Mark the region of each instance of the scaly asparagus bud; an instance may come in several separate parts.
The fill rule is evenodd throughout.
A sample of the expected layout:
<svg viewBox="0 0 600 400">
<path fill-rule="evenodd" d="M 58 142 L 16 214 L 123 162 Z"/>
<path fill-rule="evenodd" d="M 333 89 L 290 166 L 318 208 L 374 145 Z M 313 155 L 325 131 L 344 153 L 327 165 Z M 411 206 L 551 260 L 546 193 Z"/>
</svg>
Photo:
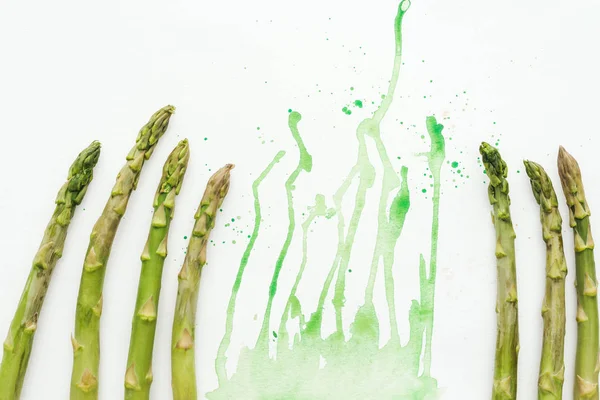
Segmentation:
<svg viewBox="0 0 600 400">
<path fill-rule="evenodd" d="M 195 367 L 195 321 L 201 272 L 206 262 L 206 252 L 210 233 L 215 224 L 215 219 L 223 201 L 228 192 L 230 183 L 230 172 L 234 165 L 228 164 L 215 173 L 210 179 L 195 217 L 196 220 L 183 266 L 179 275 L 179 284 L 172 335 L 172 387 L 174 400 L 188 400 L 197 398 L 197 391 Z"/>
<path fill-rule="evenodd" d="M 598 384 L 599 362 L 598 358 L 599 342 L 598 308 L 597 297 L 597 284 L 594 255 L 594 245 L 589 218 L 591 214 L 586 199 L 580 169 L 577 161 L 561 146 L 558 157 L 558 166 L 560 178 L 570 214 L 570 224 L 574 232 L 576 271 L 576 283 L 578 304 L 577 315 L 578 328 L 574 396 L 575 400 L 583 399 L 598 400 Z"/>
<path fill-rule="evenodd" d="M 174 214 L 175 200 L 181 188 L 190 156 L 188 141 L 184 139 L 172 152 L 165 163 L 161 180 L 159 184 L 154 202 L 154 212 L 148 239 L 141 257 L 142 263 L 130 343 L 129 354 L 125 376 L 125 398 L 131 400 L 150 399 L 150 388 L 153 380 L 152 367 L 153 348 L 155 335 L 163 269 L 168 248 L 167 243 L 170 224 Z"/>
<path fill-rule="evenodd" d="M 510 212 L 509 186 L 507 180 L 508 168 L 497 149 L 486 143 L 481 143 L 480 151 L 490 182 L 488 190 L 489 200 L 493 208 L 492 219 L 496 232 L 496 250 L 498 281 L 496 310 L 497 314 L 497 337 L 493 391 L 492 400 L 498 400 L 515 399 L 517 391 L 517 371 L 519 344 L 518 319 L 518 308 L 516 270 L 515 248 L 514 244 L 516 236 L 513 227 Z"/>
<path fill-rule="evenodd" d="M 93 170 L 97 163 L 100 153 L 100 143 L 95 141 L 87 148 L 81 152 L 70 168 L 67 181 L 59 191 L 55 201 L 56 207 L 51 220 L 46 229 L 44 237 L 37 253 L 34 259 L 31 271 L 9 330 L 8 336 L 4 344 L 4 354 L 0 370 L 0 400 L 15 400 L 19 398 L 33 345 L 34 335 L 37 328 L 37 323 L 51 279 L 52 273 L 58 261 L 62 256 L 68 229 L 76 208 L 82 201 L 93 178 Z"/>
<path fill-rule="evenodd" d="M 538 400 L 561 400 L 564 380 L 564 343 L 566 318 L 565 303 L 565 278 L 567 274 L 567 266 L 564 254 L 562 234 L 562 220 L 558 207 L 558 200 L 551 181 L 545 171 L 539 164 L 529 161 L 524 161 L 525 167 L 530 180 L 534 196 L 540 207 L 540 216 L 542 227 L 542 237 L 546 244 L 546 286 L 542 309 L 542 315 L 544 323 L 542 353 L 538 386 Z"/>
</svg>

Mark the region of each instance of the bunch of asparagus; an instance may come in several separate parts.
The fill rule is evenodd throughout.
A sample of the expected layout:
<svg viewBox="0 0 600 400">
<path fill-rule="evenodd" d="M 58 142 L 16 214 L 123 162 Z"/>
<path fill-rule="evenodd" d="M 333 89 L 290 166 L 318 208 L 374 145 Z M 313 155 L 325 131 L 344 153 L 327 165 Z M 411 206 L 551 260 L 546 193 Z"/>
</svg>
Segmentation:
<svg viewBox="0 0 600 400">
<path fill-rule="evenodd" d="M 119 173 L 104 210 L 94 226 L 85 258 L 77 303 L 74 334 L 71 340 L 73 348 L 73 364 L 70 399 L 75 400 L 98 399 L 100 351 L 100 321 L 102 313 L 104 279 L 113 243 L 132 194 L 136 188 L 145 162 L 150 159 L 160 139 L 167 130 L 174 106 L 167 106 L 155 112 L 139 133 L 135 145 L 127 156 L 125 165 Z M 56 201 L 56 208 L 34 260 L 32 268 L 4 345 L 4 354 L 0 368 L 0 400 L 19 400 L 39 318 L 52 273 L 63 252 L 68 229 L 77 207 L 84 198 L 100 154 L 100 142 L 94 142 L 77 157 L 69 171 L 68 180 L 59 191 Z M 133 320 L 129 355 L 125 375 L 125 399 L 149 399 L 152 380 L 152 359 L 163 268 L 167 256 L 169 228 L 174 215 L 175 200 L 181 189 L 190 156 L 188 140 L 182 140 L 167 158 L 153 203 L 154 212 L 147 242 L 141 256 L 142 266 Z M 228 164 L 210 178 L 195 217 L 196 221 L 183 267 L 179 276 L 180 284 L 173 328 L 173 391 L 175 399 L 196 399 L 196 385 L 194 363 L 195 317 L 201 271 L 206 262 L 208 241 L 218 211 L 228 192 L 232 165 Z"/>
<path fill-rule="evenodd" d="M 488 190 L 490 203 L 493 207 L 492 219 L 496 230 L 496 252 L 498 276 L 497 323 L 498 327 L 492 400 L 517 399 L 517 371 L 519 347 L 517 281 L 516 277 L 515 234 L 511 221 L 508 177 L 508 170 L 497 149 L 486 143 L 481 143 L 480 152 L 490 181 Z M 578 305 L 576 315 L 578 327 L 574 393 L 574 400 L 587 399 L 598 400 L 599 342 L 597 283 L 593 250 L 594 246 L 589 219 L 590 215 L 578 162 L 561 146 L 558 157 L 558 170 L 569 211 L 569 221 L 574 233 L 576 269 L 576 284 Z M 542 306 L 543 328 L 542 352 L 538 384 L 538 400 L 553 400 L 562 399 L 565 369 L 564 364 L 564 346 L 566 317 L 565 296 L 565 280 L 567 268 L 563 246 L 562 229 L 562 219 L 558 209 L 558 200 L 549 176 L 539 164 L 531 161 L 524 161 L 535 199 L 539 205 L 543 239 L 546 245 L 546 288 Z"/>
</svg>

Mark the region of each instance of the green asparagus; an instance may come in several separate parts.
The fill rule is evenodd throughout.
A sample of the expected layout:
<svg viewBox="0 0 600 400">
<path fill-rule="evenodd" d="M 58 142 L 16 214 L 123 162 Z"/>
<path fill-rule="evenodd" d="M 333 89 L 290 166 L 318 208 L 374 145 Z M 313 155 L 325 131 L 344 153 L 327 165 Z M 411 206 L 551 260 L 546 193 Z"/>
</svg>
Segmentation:
<svg viewBox="0 0 600 400">
<path fill-rule="evenodd" d="M 515 248 L 515 232 L 513 228 L 510 211 L 509 185 L 506 179 L 508 170 L 497 149 L 486 143 L 481 143 L 480 152 L 490 181 L 488 190 L 489 200 L 493 208 L 492 218 L 496 232 L 496 250 L 498 283 L 496 308 L 497 316 L 497 337 L 494 378 L 492 400 L 498 400 L 515 399 L 517 392 L 517 370 L 519 346 L 518 311 Z"/>
<path fill-rule="evenodd" d="M 188 141 L 184 140 L 174 149 L 164 166 L 162 178 L 159 185 L 154 202 L 154 212 L 148 239 L 141 257 L 142 265 L 132 329 L 125 381 L 125 399 L 135 400 L 150 399 L 150 387 L 153 381 L 152 366 L 153 347 L 156 329 L 158 308 L 163 268 L 167 252 L 168 234 L 174 210 L 176 196 L 180 192 L 190 155 Z"/>
<path fill-rule="evenodd" d="M 69 170 L 68 179 L 60 190 L 56 199 L 56 207 L 53 215 L 46 229 L 42 242 L 34 259 L 32 267 L 4 345 L 4 354 L 0 370 L 0 400 L 17 400 L 20 395 L 28 363 L 32 350 L 37 323 L 55 266 L 62 255 L 69 227 L 77 206 L 81 203 L 93 178 L 93 170 L 97 163 L 100 153 L 100 142 L 93 142 L 90 146 L 81 152 Z"/>
<path fill-rule="evenodd" d="M 599 344 L 599 334 L 596 273 L 593 249 L 594 245 L 589 218 L 591 214 L 586 200 L 580 169 L 578 163 L 564 148 L 560 147 L 558 158 L 558 165 L 559 173 L 570 216 L 570 224 L 574 232 L 574 244 L 576 267 L 576 282 L 578 306 L 576 317 L 578 327 L 574 393 L 574 400 L 585 399 L 598 400 L 598 384 L 599 362 L 598 358 Z"/>
<path fill-rule="evenodd" d="M 179 285 L 172 334 L 172 388 L 174 400 L 197 400 L 197 393 L 195 367 L 195 320 L 200 279 L 202 270 L 206 262 L 206 253 L 210 232 L 214 226 L 217 213 L 229 189 L 230 179 L 230 172 L 234 165 L 228 164 L 215 173 L 210 179 L 195 217 L 196 220 L 183 266 L 179 275 Z"/>
<path fill-rule="evenodd" d="M 72 340 L 74 359 L 71 382 L 70 400 L 98 399 L 98 377 L 100 357 L 100 321 L 103 301 L 102 292 L 106 268 L 113 242 L 121 220 L 126 211 L 131 194 L 136 189 L 142 168 L 153 152 L 157 143 L 167 129 L 170 117 L 174 111 L 174 107 L 166 106 L 154 114 L 149 121 L 140 131 L 135 145 L 127 157 L 127 162 L 118 175 L 114 188 L 102 214 L 96 223 L 91 234 L 90 241 L 83 268 L 76 310 L 75 331 Z"/>
<path fill-rule="evenodd" d="M 564 377 L 564 344 L 566 319 L 565 300 L 565 278 L 567 274 L 567 266 L 564 254 L 562 232 L 562 220 L 558 207 L 558 200 L 550 178 L 539 164 L 529 161 L 524 161 L 525 167 L 531 182 L 533 193 L 537 202 L 540 206 L 540 215 L 542 227 L 542 235 L 546 245 L 546 284 L 545 295 L 542 308 L 542 314 L 544 323 L 542 353 L 538 386 L 538 400 L 562 400 Z"/>
</svg>

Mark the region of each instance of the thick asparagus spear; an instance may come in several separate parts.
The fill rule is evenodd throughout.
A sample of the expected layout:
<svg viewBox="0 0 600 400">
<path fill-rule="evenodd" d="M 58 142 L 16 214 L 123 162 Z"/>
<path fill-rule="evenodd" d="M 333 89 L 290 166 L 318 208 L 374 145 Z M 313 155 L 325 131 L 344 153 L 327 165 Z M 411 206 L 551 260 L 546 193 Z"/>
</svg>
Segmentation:
<svg viewBox="0 0 600 400">
<path fill-rule="evenodd" d="M 125 399 L 150 399 L 150 387 L 153 381 L 152 368 L 152 359 L 163 268 L 167 252 L 168 234 L 174 210 L 176 196 L 180 192 L 190 155 L 188 141 L 184 140 L 173 150 L 163 168 L 163 173 L 154 202 L 154 213 L 148 239 L 141 257 L 142 267 L 138 289 L 137 300 L 133 319 L 129 353 L 125 378 Z"/>
<path fill-rule="evenodd" d="M 490 181 L 488 193 L 490 202 L 493 207 L 492 217 L 496 232 L 496 250 L 498 282 L 496 312 L 497 310 L 497 339 L 495 361 L 494 381 L 492 399 L 497 400 L 515 399 L 517 391 L 517 371 L 519 344 L 517 287 L 516 276 L 515 245 L 515 235 L 510 214 L 509 186 L 506 179 L 508 170 L 497 149 L 486 143 L 481 143 L 480 152 Z"/>
<path fill-rule="evenodd" d="M 88 251 L 84 262 L 77 304 L 74 336 L 72 340 L 74 359 L 71 382 L 71 400 L 98 399 L 98 378 L 100 351 L 100 320 L 102 309 L 102 292 L 106 268 L 113 242 L 121 220 L 126 211 L 129 199 L 137 184 L 144 162 L 149 159 L 159 140 L 166 130 L 174 107 L 168 106 L 156 112 L 140 131 L 135 145 L 127 157 L 127 162 L 118 175 L 114 188 L 102 214 L 96 223 L 91 234 Z"/>
<path fill-rule="evenodd" d="M 214 226 L 217 213 L 229 189 L 230 179 L 230 172 L 234 165 L 228 164 L 215 173 L 210 179 L 195 217 L 196 220 L 183 266 L 179 276 L 179 285 L 172 334 L 172 387 L 174 400 L 197 400 L 197 392 L 195 368 L 195 320 L 200 279 L 202 270 L 206 262 L 206 253 L 210 232 Z"/>
<path fill-rule="evenodd" d="M 97 163 L 100 153 L 100 142 L 93 142 L 90 146 L 81 152 L 70 168 L 67 181 L 62 187 L 57 195 L 55 211 L 46 229 L 42 242 L 34 259 L 32 267 L 9 331 L 8 336 L 4 344 L 4 354 L 0 370 L 0 400 L 15 400 L 19 398 L 32 348 L 39 315 L 41 311 L 54 268 L 62 255 L 69 227 L 77 206 L 81 203 L 93 178 L 93 170 Z"/>
<path fill-rule="evenodd" d="M 534 196 L 540 207 L 540 214 L 543 237 L 547 247 L 546 268 L 546 287 L 542 310 L 544 324 L 543 335 L 542 353 L 538 386 L 538 400 L 558 400 L 562 399 L 564 376 L 564 343 L 566 318 L 565 303 L 565 278 L 567 274 L 567 266 L 564 254 L 562 232 L 562 219 L 558 209 L 558 201 L 550 178 L 539 164 L 529 161 L 524 161 L 525 167 L 530 180 Z"/>
<path fill-rule="evenodd" d="M 574 400 L 585 399 L 598 400 L 598 366 L 599 334 L 596 273 L 593 249 L 594 245 L 589 218 L 590 212 L 586 199 L 580 169 L 577 161 L 561 146 L 558 157 L 558 169 L 570 216 L 570 224 L 574 232 L 576 271 L 576 283 L 578 304 L 577 315 L 578 328 L 574 396 Z"/>
</svg>

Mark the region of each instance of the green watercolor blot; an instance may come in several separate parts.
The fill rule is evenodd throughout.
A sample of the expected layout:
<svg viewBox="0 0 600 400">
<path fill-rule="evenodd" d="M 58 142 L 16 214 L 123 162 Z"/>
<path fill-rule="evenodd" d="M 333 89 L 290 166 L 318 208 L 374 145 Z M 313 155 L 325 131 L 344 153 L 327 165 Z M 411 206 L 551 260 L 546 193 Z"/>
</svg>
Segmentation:
<svg viewBox="0 0 600 400">
<path fill-rule="evenodd" d="M 354 103 L 355 106 L 359 108 L 362 108 L 363 106 L 363 102 L 360 100 L 355 100 Z"/>
<path fill-rule="evenodd" d="M 457 168 L 459 165 L 460 164 L 456 161 L 453 161 L 451 164 L 452 168 Z"/>
<path fill-rule="evenodd" d="M 432 351 L 441 187 L 441 171 L 445 158 L 445 142 L 441 126 L 432 115 L 425 120 L 431 147 L 425 155 L 433 181 L 431 233 L 428 260 L 422 254 L 417 268 L 419 272 L 419 296 L 412 303 L 408 316 L 410 334 L 402 341 L 396 312 L 395 254 L 411 204 L 407 167 L 403 166 L 399 174 L 394 169 L 381 133 L 381 124 L 392 104 L 402 64 L 402 20 L 410 5 L 409 0 L 401 0 L 395 20 L 396 50 L 393 69 L 387 93 L 372 116 L 363 120 L 356 129 L 357 155 L 355 163 L 333 196 L 333 207 L 327 207 L 326 197 L 319 193 L 300 226 L 302 245 L 301 260 L 288 260 L 288 253 L 298 228 L 293 193 L 299 175 L 312 172 L 312 159 L 300 135 L 299 124 L 302 118 L 300 113 L 290 110 L 288 126 L 298 148 L 297 163 L 283 186 L 287 200 L 287 233 L 282 242 L 267 292 L 267 300 L 257 341 L 253 347 L 245 347 L 240 351 L 236 371 L 227 371 L 228 358 L 233 356 L 231 347 L 237 301 L 249 261 L 259 237 L 263 217 L 259 192 L 260 186 L 286 153 L 280 150 L 252 185 L 255 219 L 252 233 L 240 262 L 227 309 L 225 331 L 214 362 L 219 388 L 206 395 L 209 400 L 243 399 L 248 400 L 314 400 L 344 399 L 421 400 L 437 398 L 439 394 L 437 382 L 431 375 Z M 350 267 L 354 245 L 358 244 L 357 251 L 366 252 L 363 244 L 354 242 L 365 211 L 367 197 L 374 187 L 380 188 L 377 210 L 377 232 L 370 265 L 364 293 L 364 302 L 354 315 L 344 311 L 346 299 L 346 275 L 353 271 Z M 337 249 L 322 286 L 316 307 L 308 311 L 296 294 L 307 268 L 323 268 L 323 260 L 309 262 L 309 248 L 311 227 L 317 220 L 337 218 Z M 377 314 L 374 304 L 375 283 L 380 267 L 383 271 L 387 313 Z M 292 288 L 283 294 L 279 290 L 279 277 L 284 267 L 296 275 Z M 380 318 L 388 318 L 389 341 L 380 347 Z M 273 316 L 275 299 L 286 301 L 282 314 Z M 330 319 L 336 323 L 333 333 L 324 333 L 324 322 Z M 346 215 L 343 206 L 351 198 L 354 202 L 350 215 Z M 325 313 L 325 302 L 332 296 L 333 311 Z M 377 148 L 376 157 L 367 150 L 369 141 Z M 383 173 L 377 174 L 374 164 L 383 165 Z"/>
</svg>

